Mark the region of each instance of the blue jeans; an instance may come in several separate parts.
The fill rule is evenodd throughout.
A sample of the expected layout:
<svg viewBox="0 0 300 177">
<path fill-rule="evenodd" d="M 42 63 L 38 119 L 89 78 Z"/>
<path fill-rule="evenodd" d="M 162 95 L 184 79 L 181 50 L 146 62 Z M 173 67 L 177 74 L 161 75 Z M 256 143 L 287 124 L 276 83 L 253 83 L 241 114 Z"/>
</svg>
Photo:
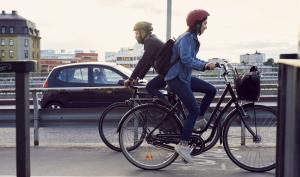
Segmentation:
<svg viewBox="0 0 300 177">
<path fill-rule="evenodd" d="M 190 84 L 187 83 L 182 81 L 177 77 L 169 81 L 167 81 L 170 91 L 171 91 L 177 95 L 187 109 L 188 110 L 188 114 L 187 118 L 184 122 L 184 125 L 182 133 L 181 140 L 188 141 L 190 137 L 196 120 L 198 116 L 203 116 L 215 96 L 216 92 L 216 88 L 212 85 L 200 79 L 193 77 L 192 76 Z M 205 95 L 201 102 L 200 107 L 199 106 L 193 94 L 193 92 L 200 92 L 205 94 Z"/>
<path fill-rule="evenodd" d="M 165 87 L 167 83 L 166 82 L 165 80 L 164 82 L 164 77 L 159 75 L 155 77 L 147 83 L 146 88 L 146 89 L 151 95 L 156 96 L 159 98 L 164 99 L 164 96 L 159 90 Z"/>
</svg>

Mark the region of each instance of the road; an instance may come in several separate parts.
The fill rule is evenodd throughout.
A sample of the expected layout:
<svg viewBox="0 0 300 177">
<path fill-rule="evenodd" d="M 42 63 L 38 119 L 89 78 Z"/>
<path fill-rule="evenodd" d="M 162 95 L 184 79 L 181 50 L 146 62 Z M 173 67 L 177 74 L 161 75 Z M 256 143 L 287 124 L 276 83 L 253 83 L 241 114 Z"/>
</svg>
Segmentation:
<svg viewBox="0 0 300 177">
<path fill-rule="evenodd" d="M 264 173 L 251 173 L 241 169 L 231 162 L 224 151 L 222 146 L 218 146 L 199 156 L 195 157 L 195 163 L 191 164 L 183 164 L 180 159 L 176 161 L 168 167 L 162 170 L 156 171 L 147 171 L 139 169 L 129 163 L 122 154 L 113 151 L 104 146 L 99 137 L 96 126 L 90 126 L 86 127 L 54 127 L 40 128 L 40 147 L 31 147 L 31 172 L 32 176 L 74 176 L 78 177 L 85 176 L 95 177 L 102 176 L 117 176 L 121 177 L 125 176 L 162 177 L 168 177 L 170 176 L 179 177 L 183 176 L 202 177 L 275 177 L 275 171 Z M 6 128 L 0 127 L 0 177 L 9 176 L 15 176 L 15 137 L 15 128 Z M 31 135 L 34 133 L 31 128 Z M 31 137 L 31 145 L 33 144 L 32 140 L 32 136 Z"/>
</svg>

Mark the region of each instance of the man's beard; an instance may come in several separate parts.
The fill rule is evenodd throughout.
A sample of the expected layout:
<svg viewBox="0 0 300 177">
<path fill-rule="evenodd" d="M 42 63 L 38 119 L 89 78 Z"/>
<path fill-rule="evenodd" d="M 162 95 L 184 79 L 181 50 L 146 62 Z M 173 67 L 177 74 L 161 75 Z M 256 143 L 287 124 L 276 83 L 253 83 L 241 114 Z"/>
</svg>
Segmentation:
<svg viewBox="0 0 300 177">
<path fill-rule="evenodd" d="M 144 40 L 140 38 L 139 38 L 137 39 L 136 39 L 139 44 L 143 44 L 144 42 Z"/>
</svg>

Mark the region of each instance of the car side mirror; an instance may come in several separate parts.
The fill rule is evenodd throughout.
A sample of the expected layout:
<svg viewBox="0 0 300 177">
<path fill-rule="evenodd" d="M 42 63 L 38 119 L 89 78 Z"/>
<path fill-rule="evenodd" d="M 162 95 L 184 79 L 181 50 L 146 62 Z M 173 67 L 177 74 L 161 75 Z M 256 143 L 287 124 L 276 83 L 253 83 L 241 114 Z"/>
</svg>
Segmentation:
<svg viewBox="0 0 300 177">
<path fill-rule="evenodd" d="M 124 86 L 122 85 L 124 85 L 124 81 L 126 80 L 122 79 L 118 81 L 118 85 Z"/>
</svg>

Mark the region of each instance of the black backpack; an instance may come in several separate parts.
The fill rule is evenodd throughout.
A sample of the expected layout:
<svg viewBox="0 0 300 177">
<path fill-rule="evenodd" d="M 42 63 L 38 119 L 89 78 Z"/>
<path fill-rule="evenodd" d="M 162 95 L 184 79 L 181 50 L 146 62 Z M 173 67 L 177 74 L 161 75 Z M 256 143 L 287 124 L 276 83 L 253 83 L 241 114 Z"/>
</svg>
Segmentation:
<svg viewBox="0 0 300 177">
<path fill-rule="evenodd" d="M 154 67 L 157 73 L 163 76 L 165 76 L 170 68 L 171 68 L 171 66 L 175 64 L 177 60 L 171 63 L 172 49 L 174 45 L 175 41 L 175 39 L 169 39 L 163 46 L 156 58 L 154 62 Z"/>
</svg>

